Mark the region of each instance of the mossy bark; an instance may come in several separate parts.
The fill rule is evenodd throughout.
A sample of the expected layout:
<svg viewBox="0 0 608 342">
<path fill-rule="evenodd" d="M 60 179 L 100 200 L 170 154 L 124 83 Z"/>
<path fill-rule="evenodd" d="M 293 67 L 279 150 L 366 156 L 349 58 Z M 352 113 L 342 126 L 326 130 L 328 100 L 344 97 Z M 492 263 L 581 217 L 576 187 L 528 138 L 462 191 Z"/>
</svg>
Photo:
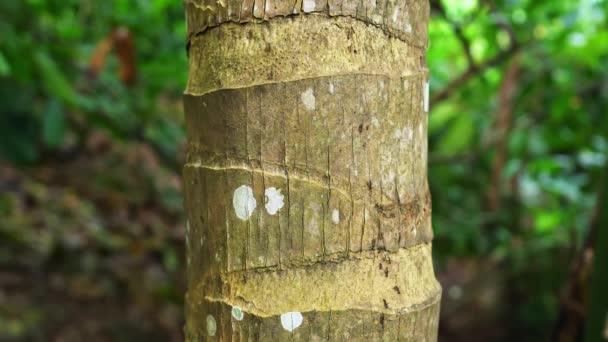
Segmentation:
<svg viewBox="0 0 608 342">
<path fill-rule="evenodd" d="M 428 1 L 306 0 L 188 0 L 187 9 L 190 76 L 184 98 L 188 137 L 187 160 L 184 171 L 187 236 L 188 292 L 186 296 L 186 335 L 188 340 L 223 341 L 341 340 L 436 341 L 441 289 L 434 276 L 431 254 L 431 206 L 426 175 L 427 151 L 428 73 L 425 65 Z"/>
</svg>

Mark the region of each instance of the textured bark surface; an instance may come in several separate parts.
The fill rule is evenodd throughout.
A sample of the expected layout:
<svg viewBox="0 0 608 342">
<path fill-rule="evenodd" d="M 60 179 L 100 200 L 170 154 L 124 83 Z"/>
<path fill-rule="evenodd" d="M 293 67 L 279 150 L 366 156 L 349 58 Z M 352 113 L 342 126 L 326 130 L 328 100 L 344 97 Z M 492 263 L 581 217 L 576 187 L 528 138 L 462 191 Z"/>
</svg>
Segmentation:
<svg viewBox="0 0 608 342">
<path fill-rule="evenodd" d="M 205 32 L 211 28 L 227 23 L 243 23 L 268 21 L 272 18 L 307 14 L 318 14 L 331 17 L 348 17 L 364 22 L 382 29 L 387 36 L 399 38 L 418 48 L 425 48 L 427 44 L 429 7 L 428 1 L 420 0 L 258 0 L 186 0 L 186 17 L 188 29 L 188 39 Z"/>
<path fill-rule="evenodd" d="M 366 1 L 318 2 L 311 0 L 186 1 L 187 10 L 190 75 L 184 98 L 188 135 L 187 163 L 184 168 L 187 232 L 188 292 L 186 298 L 187 340 L 256 341 L 310 340 L 315 341 L 436 340 L 441 289 L 434 276 L 431 254 L 431 206 L 426 175 L 428 90 L 425 62 L 428 3 L 423 0 L 371 2 Z"/>
</svg>

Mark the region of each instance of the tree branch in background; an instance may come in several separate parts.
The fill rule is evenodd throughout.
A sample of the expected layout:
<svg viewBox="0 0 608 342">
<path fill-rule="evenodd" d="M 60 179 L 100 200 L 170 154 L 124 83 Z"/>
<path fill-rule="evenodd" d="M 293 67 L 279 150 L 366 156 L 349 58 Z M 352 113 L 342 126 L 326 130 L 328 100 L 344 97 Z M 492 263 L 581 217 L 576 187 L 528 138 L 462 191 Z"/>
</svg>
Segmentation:
<svg viewBox="0 0 608 342">
<path fill-rule="evenodd" d="M 495 147 L 498 142 L 500 141 L 501 137 L 497 134 L 486 139 L 480 144 L 475 148 L 468 152 L 459 154 L 445 155 L 435 155 L 433 154 L 429 156 L 429 164 L 432 165 L 442 164 L 459 163 L 475 161 L 481 155 L 491 149 Z"/>
<path fill-rule="evenodd" d="M 479 74 L 490 68 L 501 64 L 509 59 L 521 49 L 522 45 L 514 43 L 510 48 L 499 53 L 499 54 L 483 63 L 476 66 L 469 66 L 469 68 L 459 76 L 450 82 L 441 90 L 433 95 L 431 99 L 431 104 L 435 105 L 440 102 L 445 100 L 451 96 L 454 91 L 469 81 L 470 79 L 475 77 Z"/>
<path fill-rule="evenodd" d="M 503 138 L 500 132 L 492 132 L 492 134 L 483 137 L 480 144 L 470 149 L 470 151 L 463 153 L 447 155 L 435 154 L 430 154 L 428 161 L 429 165 L 435 165 L 455 163 L 462 163 L 473 162 L 475 161 L 490 150 L 495 148 Z M 538 123 L 535 121 L 531 120 L 522 125 L 518 125 L 518 130 L 525 130 Z"/>
<path fill-rule="evenodd" d="M 597 233 L 600 225 L 600 219 L 605 201 L 605 186 L 600 185 L 600 189 L 597 193 L 597 197 L 593 215 L 590 222 L 590 227 L 582 249 L 571 264 L 569 280 L 564 292 L 560 297 L 560 305 L 559 314 L 553 332 L 552 341 L 569 341 L 580 340 L 582 336 L 585 322 L 585 299 L 590 297 L 586 292 L 592 268 L 594 257 L 594 250 L 598 245 L 596 242 Z M 605 175 L 602 183 L 606 183 Z"/>
<path fill-rule="evenodd" d="M 494 125 L 493 133 L 500 137 L 496 147 L 496 151 L 493 162 L 492 181 L 488 194 L 488 211 L 497 213 L 500 209 L 500 204 L 502 195 L 503 173 L 502 173 L 507 160 L 507 144 L 508 138 L 512 129 L 512 119 L 515 105 L 514 98 L 518 83 L 521 67 L 519 55 L 511 59 L 503 78 L 499 92 L 498 111 Z"/>
<path fill-rule="evenodd" d="M 593 262 L 590 273 L 589 281 L 586 287 L 588 293 L 585 297 L 586 301 L 585 332 L 585 341 L 600 341 L 608 338 L 608 297 L 605 292 L 608 287 L 608 247 L 608 212 L 608 208 L 605 196 L 598 206 L 599 217 L 592 248 Z M 605 171 L 603 177 L 603 197 L 608 191 L 608 172 Z"/>
<path fill-rule="evenodd" d="M 454 32 L 457 38 L 460 42 L 468 62 L 469 67 L 475 67 L 476 65 L 471 52 L 470 43 L 464 34 L 463 29 L 464 24 L 455 22 L 449 18 L 443 5 L 440 1 L 436 0 L 431 2 L 432 9 L 436 11 L 440 14 L 442 18 L 453 26 Z"/>
<path fill-rule="evenodd" d="M 511 42 L 517 42 L 518 40 L 512 26 L 505 22 L 497 22 L 497 26 L 502 29 L 506 31 L 510 38 Z M 489 0 L 481 0 L 481 4 L 487 6 L 490 10 L 491 12 L 495 13 L 499 12 L 498 11 L 494 2 Z"/>
<path fill-rule="evenodd" d="M 471 51 L 470 43 L 466 38 L 463 31 L 463 24 L 457 23 L 449 19 L 445 10 L 440 0 L 433 0 L 431 3 L 431 8 L 441 15 L 441 17 L 453 26 L 456 37 L 460 42 L 462 46 L 468 62 L 468 68 L 462 74 L 451 81 L 441 90 L 431 97 L 431 105 L 435 105 L 440 102 L 448 98 L 459 88 L 473 78 L 482 73 L 489 68 L 499 65 L 508 60 L 520 50 L 523 45 L 519 43 L 512 27 L 507 23 L 501 22 L 496 25 L 506 31 L 509 35 L 511 44 L 508 49 L 502 51 L 492 58 L 482 63 L 478 64 L 474 61 Z M 491 12 L 496 12 L 496 8 L 492 2 L 483 0 L 481 4 L 487 6 Z"/>
</svg>

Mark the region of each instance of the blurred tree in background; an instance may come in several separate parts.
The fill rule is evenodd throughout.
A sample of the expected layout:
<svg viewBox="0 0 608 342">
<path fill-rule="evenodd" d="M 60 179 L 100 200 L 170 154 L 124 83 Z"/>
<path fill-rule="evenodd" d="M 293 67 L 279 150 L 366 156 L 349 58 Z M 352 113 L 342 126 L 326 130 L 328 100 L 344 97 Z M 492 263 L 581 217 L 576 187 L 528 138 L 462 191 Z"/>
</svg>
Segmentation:
<svg viewBox="0 0 608 342">
<path fill-rule="evenodd" d="M 180 169 L 184 136 L 181 96 L 187 73 L 183 3 L 170 0 L 25 0 L 0 2 L 0 340 L 181 340 L 183 280 L 183 230 Z M 519 339 L 529 341 L 580 335 L 597 223 L 599 180 L 608 158 L 608 123 L 604 113 L 608 105 L 608 0 L 500 0 L 433 0 L 428 61 L 431 72 L 432 111 L 429 116 L 429 177 L 434 203 L 435 254 L 438 277 L 445 289 L 440 340 L 498 340 Z"/>
</svg>

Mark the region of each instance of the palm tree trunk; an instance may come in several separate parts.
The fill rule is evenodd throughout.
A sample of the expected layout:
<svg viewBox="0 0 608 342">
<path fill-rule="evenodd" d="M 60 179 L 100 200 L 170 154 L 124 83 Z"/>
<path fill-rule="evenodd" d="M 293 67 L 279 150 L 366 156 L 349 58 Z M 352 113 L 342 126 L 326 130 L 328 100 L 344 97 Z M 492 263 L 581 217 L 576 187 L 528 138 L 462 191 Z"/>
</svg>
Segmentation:
<svg viewBox="0 0 608 342">
<path fill-rule="evenodd" d="M 185 203 L 187 216 L 187 252 L 186 339 L 193 341 L 281 341 L 285 340 L 338 341 L 435 341 L 437 333 L 441 288 L 434 276 L 431 254 L 431 205 L 427 179 L 427 146 L 428 72 L 425 65 L 429 8 L 427 0 L 387 0 L 380 2 L 353 0 L 185 0 L 188 25 L 189 79 L 184 98 L 188 137 L 187 162 L 184 168 Z"/>
</svg>

